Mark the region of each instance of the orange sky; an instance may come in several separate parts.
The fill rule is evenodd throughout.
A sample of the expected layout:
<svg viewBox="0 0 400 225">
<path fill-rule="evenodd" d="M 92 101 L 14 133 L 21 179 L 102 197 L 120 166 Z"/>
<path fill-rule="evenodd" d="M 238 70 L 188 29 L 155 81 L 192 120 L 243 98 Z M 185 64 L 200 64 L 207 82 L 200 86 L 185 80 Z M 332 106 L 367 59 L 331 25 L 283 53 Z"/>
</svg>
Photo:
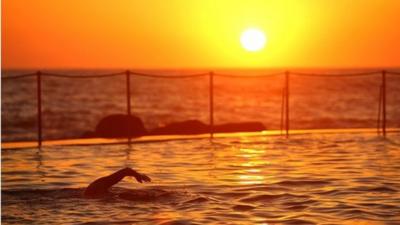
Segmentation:
<svg viewBox="0 0 400 225">
<path fill-rule="evenodd" d="M 168 0 L 44 0 L 2 0 L 2 68 L 193 68 L 272 67 L 391 67 L 400 66 L 400 0 L 338 0 L 332 1 L 316 0 Z M 239 39 L 242 31 L 249 27 L 257 27 L 263 30 L 268 38 L 268 45 L 260 52 L 247 52 L 241 47 Z"/>
</svg>

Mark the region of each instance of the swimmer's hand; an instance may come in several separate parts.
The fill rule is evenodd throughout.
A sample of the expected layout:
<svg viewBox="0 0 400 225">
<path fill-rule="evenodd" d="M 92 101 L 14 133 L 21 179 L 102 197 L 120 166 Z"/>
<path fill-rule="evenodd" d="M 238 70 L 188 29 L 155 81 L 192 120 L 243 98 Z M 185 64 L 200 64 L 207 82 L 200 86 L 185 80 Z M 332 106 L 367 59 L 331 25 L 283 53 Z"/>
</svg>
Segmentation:
<svg viewBox="0 0 400 225">
<path fill-rule="evenodd" d="M 144 174 L 138 173 L 136 173 L 135 177 L 137 181 L 141 183 L 146 182 L 151 182 L 151 178 Z"/>
<path fill-rule="evenodd" d="M 125 175 L 125 176 L 129 176 L 133 177 L 140 183 L 147 182 L 151 182 L 151 178 L 146 175 L 138 172 L 132 169 L 127 167 L 128 168 L 126 168 L 121 171 L 124 171 Z"/>
</svg>

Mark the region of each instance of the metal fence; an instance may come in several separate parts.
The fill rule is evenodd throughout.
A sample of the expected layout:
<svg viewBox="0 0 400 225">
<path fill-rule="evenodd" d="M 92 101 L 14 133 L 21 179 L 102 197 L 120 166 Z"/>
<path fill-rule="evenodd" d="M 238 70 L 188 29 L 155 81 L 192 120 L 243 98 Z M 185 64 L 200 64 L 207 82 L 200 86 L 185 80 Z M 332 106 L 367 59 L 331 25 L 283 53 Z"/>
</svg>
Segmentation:
<svg viewBox="0 0 400 225">
<path fill-rule="evenodd" d="M 210 138 L 213 138 L 214 134 L 214 77 L 220 77 L 246 79 L 267 77 L 274 76 L 284 76 L 285 82 L 282 90 L 281 119 L 280 124 L 281 134 L 289 137 L 290 129 L 290 77 L 293 76 L 316 77 L 335 78 L 333 77 L 349 77 L 372 76 L 381 75 L 381 80 L 379 100 L 378 105 L 377 128 L 378 135 L 386 136 L 386 123 L 387 119 L 386 106 L 387 105 L 386 98 L 387 91 L 386 84 L 386 75 L 388 74 L 400 76 L 400 72 L 383 70 L 379 71 L 375 71 L 351 73 L 314 73 L 290 71 L 284 71 L 273 73 L 257 75 L 239 75 L 218 73 L 212 72 L 177 75 L 166 75 L 143 73 L 128 70 L 121 72 L 104 74 L 88 75 L 77 75 L 53 73 L 38 71 L 35 73 L 30 73 L 4 77 L 2 77 L 2 81 L 8 81 L 28 77 L 36 77 L 37 85 L 37 91 L 36 95 L 37 103 L 37 125 L 38 123 L 37 137 L 38 145 L 41 146 L 43 141 L 42 112 L 42 77 L 49 77 L 73 79 L 102 78 L 120 76 L 126 76 L 126 111 L 127 115 L 131 115 L 131 84 L 130 80 L 132 76 L 147 77 L 165 79 L 177 79 L 197 77 L 209 77 L 209 128 Z"/>
</svg>

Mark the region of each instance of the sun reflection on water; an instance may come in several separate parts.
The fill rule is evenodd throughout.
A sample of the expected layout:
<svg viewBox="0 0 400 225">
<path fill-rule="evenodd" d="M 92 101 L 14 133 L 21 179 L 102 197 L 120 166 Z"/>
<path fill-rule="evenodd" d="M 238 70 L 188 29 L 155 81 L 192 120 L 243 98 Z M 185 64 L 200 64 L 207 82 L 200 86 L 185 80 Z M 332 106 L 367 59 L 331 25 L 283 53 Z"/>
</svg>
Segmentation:
<svg viewBox="0 0 400 225">
<path fill-rule="evenodd" d="M 241 159 L 240 167 L 243 167 L 238 172 L 237 179 L 239 184 L 249 185 L 250 184 L 260 184 L 265 183 L 266 178 L 265 174 L 263 170 L 265 166 L 269 164 L 269 162 L 262 158 L 265 153 L 265 150 L 246 148 L 240 148 L 238 156 L 240 156 L 242 160 Z"/>
<path fill-rule="evenodd" d="M 145 221 L 151 224 L 188 224 L 192 221 L 197 224 L 221 224 L 229 219 L 240 224 L 342 224 L 383 225 L 385 220 L 397 222 L 399 213 L 399 183 L 398 174 L 399 156 L 398 145 L 365 135 L 341 134 L 325 136 L 294 136 L 287 142 L 277 138 L 272 138 L 264 142 L 257 138 L 248 143 L 244 143 L 235 139 L 219 140 L 217 144 L 206 141 L 191 142 L 183 141 L 137 144 L 133 148 L 125 145 L 64 147 L 38 150 L 4 151 L 2 156 L 3 164 L 2 177 L 5 190 L 5 214 L 12 215 L 51 219 L 62 224 L 74 219 L 78 221 L 96 222 L 100 220 L 126 221 L 125 225 L 132 221 Z M 76 197 L 88 183 L 123 166 L 130 166 L 153 177 L 153 182 L 148 184 L 140 184 L 129 178 L 118 184 L 118 188 L 136 189 L 159 188 L 173 193 L 171 197 L 155 202 L 128 202 L 124 200 L 113 200 L 112 204 L 106 204 L 102 201 L 87 201 Z M 83 207 L 95 213 L 100 219 L 79 213 Z M 51 200 L 58 204 L 58 214 L 54 213 L 54 204 L 46 204 Z M 36 207 L 26 207 L 27 197 Z M 34 214 L 39 210 L 46 213 L 45 216 Z M 82 207 L 75 209 L 77 202 Z M 109 217 L 110 213 L 119 217 Z M 35 191 L 39 188 L 45 189 L 40 191 Z"/>
</svg>

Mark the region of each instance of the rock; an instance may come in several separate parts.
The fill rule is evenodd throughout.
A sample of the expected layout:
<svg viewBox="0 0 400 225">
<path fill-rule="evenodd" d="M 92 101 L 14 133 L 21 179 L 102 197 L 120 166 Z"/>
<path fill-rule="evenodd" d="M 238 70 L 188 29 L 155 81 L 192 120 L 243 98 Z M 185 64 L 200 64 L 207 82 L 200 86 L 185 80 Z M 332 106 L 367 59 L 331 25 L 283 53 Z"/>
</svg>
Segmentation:
<svg viewBox="0 0 400 225">
<path fill-rule="evenodd" d="M 152 135 L 180 134 L 178 135 L 186 134 L 196 134 L 209 133 L 210 131 L 209 125 L 203 123 L 203 122 L 196 120 L 186 120 L 188 121 L 178 122 L 172 123 L 162 127 L 156 128 L 149 133 Z M 265 126 L 260 122 L 244 122 L 240 123 L 228 123 L 214 126 L 214 132 L 221 132 L 219 133 L 226 132 L 248 132 L 261 131 L 266 130 Z"/>
<path fill-rule="evenodd" d="M 147 134 L 147 132 L 142 121 L 139 117 L 126 115 L 122 114 L 114 114 L 105 117 L 97 124 L 95 132 L 95 136 L 99 137 L 114 138 L 131 137 L 135 137 L 142 136 Z"/>
<path fill-rule="evenodd" d="M 266 127 L 260 122 L 243 122 L 239 123 L 228 123 L 214 126 L 214 132 L 218 133 L 219 131 L 220 133 L 227 132 L 253 132 L 266 130 Z"/>
<path fill-rule="evenodd" d="M 187 121 L 171 123 L 163 127 L 156 128 L 150 132 L 150 134 L 155 135 L 176 134 L 198 134 L 205 133 L 209 132 L 209 126 L 197 120 L 187 120 Z"/>
<path fill-rule="evenodd" d="M 97 137 L 96 133 L 93 131 L 88 131 L 84 132 L 81 136 L 81 138 L 93 138 Z"/>
</svg>

